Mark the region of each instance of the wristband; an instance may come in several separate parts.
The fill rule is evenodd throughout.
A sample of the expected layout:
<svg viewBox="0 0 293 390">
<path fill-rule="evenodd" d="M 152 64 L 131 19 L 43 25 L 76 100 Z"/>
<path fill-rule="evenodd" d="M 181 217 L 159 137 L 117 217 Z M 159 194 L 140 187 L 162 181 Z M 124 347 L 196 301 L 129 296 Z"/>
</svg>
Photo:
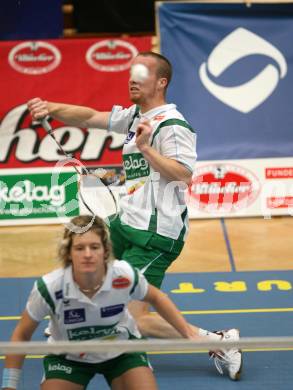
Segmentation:
<svg viewBox="0 0 293 390">
<path fill-rule="evenodd" d="M 11 389 L 17 389 L 21 374 L 21 369 L 15 368 L 5 368 L 3 369 L 2 380 L 2 389 L 8 388 Z"/>
</svg>

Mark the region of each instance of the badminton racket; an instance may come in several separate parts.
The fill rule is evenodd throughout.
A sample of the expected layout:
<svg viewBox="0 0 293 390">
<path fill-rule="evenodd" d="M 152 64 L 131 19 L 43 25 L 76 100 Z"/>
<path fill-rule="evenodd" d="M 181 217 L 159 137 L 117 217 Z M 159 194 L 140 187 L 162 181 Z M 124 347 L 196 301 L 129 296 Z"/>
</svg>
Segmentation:
<svg viewBox="0 0 293 390">
<path fill-rule="evenodd" d="M 98 169 L 93 173 L 89 172 L 87 168 L 81 165 L 76 165 L 77 160 L 72 158 L 72 155 L 66 152 L 63 147 L 54 134 L 51 126 L 46 117 L 40 121 L 42 126 L 58 146 L 61 152 L 66 158 L 68 162 L 72 161 L 72 166 L 77 175 L 78 187 L 78 193 L 81 201 L 85 208 L 93 217 L 98 216 L 103 218 L 107 224 L 112 220 L 115 219 L 118 214 L 118 207 L 116 198 L 109 185 L 107 178 L 107 171 L 103 169 Z"/>
</svg>

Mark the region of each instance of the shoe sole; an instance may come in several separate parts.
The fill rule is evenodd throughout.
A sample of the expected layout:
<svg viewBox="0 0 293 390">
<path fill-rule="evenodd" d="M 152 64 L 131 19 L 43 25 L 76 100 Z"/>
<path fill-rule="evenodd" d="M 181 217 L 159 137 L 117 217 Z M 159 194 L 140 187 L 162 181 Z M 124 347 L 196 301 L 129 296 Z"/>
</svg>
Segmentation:
<svg viewBox="0 0 293 390">
<path fill-rule="evenodd" d="M 234 378 L 233 378 L 229 376 L 231 380 L 235 381 L 239 381 L 241 377 L 243 365 L 243 355 L 241 350 L 238 351 L 241 353 L 241 362 L 239 370 L 236 374 Z"/>
<path fill-rule="evenodd" d="M 239 370 L 236 374 L 234 378 L 232 378 L 229 376 L 231 380 L 236 381 L 240 380 L 243 366 L 243 355 L 241 350 L 238 351 L 241 353 L 241 362 Z M 240 338 L 240 330 L 235 328 L 235 329 L 238 333 L 238 337 Z"/>
</svg>

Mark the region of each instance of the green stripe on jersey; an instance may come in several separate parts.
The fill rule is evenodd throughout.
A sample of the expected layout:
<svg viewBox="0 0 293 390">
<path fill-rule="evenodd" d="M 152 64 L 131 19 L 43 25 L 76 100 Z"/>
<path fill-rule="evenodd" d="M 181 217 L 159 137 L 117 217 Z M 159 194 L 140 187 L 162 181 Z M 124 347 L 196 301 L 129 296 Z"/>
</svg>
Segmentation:
<svg viewBox="0 0 293 390">
<path fill-rule="evenodd" d="M 135 110 L 135 111 L 131 121 L 128 127 L 128 132 L 132 126 L 133 123 L 135 119 L 139 114 L 140 108 L 137 104 Z"/>
<path fill-rule="evenodd" d="M 55 305 L 50 295 L 46 285 L 42 278 L 41 278 L 37 280 L 37 287 L 39 292 L 43 298 L 49 306 L 54 314 L 55 314 Z"/>
<path fill-rule="evenodd" d="M 182 127 L 186 128 L 192 132 L 195 133 L 194 129 L 185 121 L 184 120 L 173 118 L 175 119 L 169 119 L 165 121 L 161 122 L 157 129 L 155 131 L 151 142 L 151 146 L 152 146 L 155 138 L 158 134 L 162 127 L 165 127 L 174 125 L 178 125 Z"/>
<path fill-rule="evenodd" d="M 131 266 L 133 270 L 134 274 L 134 283 L 130 292 L 130 296 L 133 293 L 138 283 L 138 270 L 135 268 Z"/>
<path fill-rule="evenodd" d="M 152 213 L 149 224 L 148 228 L 148 232 L 149 231 L 156 233 L 157 233 L 157 217 L 158 215 L 157 210 L 155 207 L 155 211 L 156 212 Z"/>
<path fill-rule="evenodd" d="M 186 218 L 188 210 L 187 207 L 186 208 L 181 215 L 181 218 L 183 223 L 183 227 L 179 235 L 178 240 L 183 241 L 184 236 L 186 232 L 185 218 Z"/>
</svg>

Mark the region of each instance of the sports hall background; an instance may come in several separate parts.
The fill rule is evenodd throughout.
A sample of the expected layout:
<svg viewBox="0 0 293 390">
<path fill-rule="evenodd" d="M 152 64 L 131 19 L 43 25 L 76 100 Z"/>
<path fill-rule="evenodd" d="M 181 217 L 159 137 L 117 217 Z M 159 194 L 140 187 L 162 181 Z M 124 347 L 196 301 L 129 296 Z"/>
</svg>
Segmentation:
<svg viewBox="0 0 293 390">
<path fill-rule="evenodd" d="M 292 235 L 293 229 L 290 194 L 288 194 L 287 208 L 282 207 L 279 215 L 263 215 L 235 217 L 225 215 L 191 219 L 190 224 L 190 233 L 185 247 L 180 257 L 170 268 L 163 286 L 164 291 L 172 298 L 189 321 L 204 328 L 213 329 L 239 327 L 243 337 L 282 336 L 292 336 L 293 304 L 293 250 Z M 78 39 L 130 39 L 143 38 L 150 39 L 153 50 L 158 50 L 159 46 L 155 14 L 155 2 L 151 0 L 66 0 L 2 0 L 0 6 L 0 62 L 4 63 L 6 59 L 3 54 L 4 47 L 29 40 L 59 40 L 66 45 L 75 40 L 77 51 L 80 46 Z M 62 228 L 62 223 L 18 224 L 13 220 L 0 226 L 0 317 L 1 341 L 9 340 L 10 334 L 24 307 L 25 301 L 34 279 L 56 267 L 55 250 Z M 292 388 L 293 372 L 293 353 L 291 347 L 270 349 L 259 348 L 244 351 L 244 370 L 241 382 L 235 383 L 218 376 L 206 352 L 190 354 L 183 351 L 179 353 L 158 353 L 150 355 L 160 389 L 191 389 L 196 387 L 209 390 L 217 386 L 221 388 L 288 390 Z M 21 389 L 37 389 L 41 376 L 41 356 L 29 356 L 26 361 Z M 1 159 L 0 179 L 4 180 L 8 171 L 21 165 L 11 150 L 6 160 Z M 14 94 L 27 93 L 19 85 L 12 91 L 2 87 L 0 108 L 1 124 L 6 113 L 5 96 Z M 289 172 L 288 180 L 292 179 L 293 161 L 292 152 L 286 155 L 286 165 L 282 166 Z M 106 388 L 104 382 L 97 378 L 89 388 Z M 288 133 L 286 138 L 288 149 L 293 145 L 293 133 Z M 42 333 L 44 323 L 35 335 L 35 339 L 44 340 Z M 0 83 L 6 86 L 8 82 L 0 72 Z M 274 160 L 267 157 L 267 162 L 274 166 Z M 284 122 L 290 123 L 291 118 L 284 116 Z M 281 133 L 282 129 L 275 128 L 275 133 Z M 4 130 L 2 125 L 0 133 L 0 141 Z M 3 355 L 0 360 L 1 370 L 3 363 Z M 268 127 L 271 117 L 266 117 Z M 282 20 L 286 20 L 286 15 L 282 14 Z M 201 152 L 201 145 L 199 141 L 199 156 Z M 107 98 L 111 100 L 112 90 Z M 274 110 L 273 105 L 271 109 L 272 117 Z M 114 95 L 112 103 L 116 103 Z"/>
</svg>

